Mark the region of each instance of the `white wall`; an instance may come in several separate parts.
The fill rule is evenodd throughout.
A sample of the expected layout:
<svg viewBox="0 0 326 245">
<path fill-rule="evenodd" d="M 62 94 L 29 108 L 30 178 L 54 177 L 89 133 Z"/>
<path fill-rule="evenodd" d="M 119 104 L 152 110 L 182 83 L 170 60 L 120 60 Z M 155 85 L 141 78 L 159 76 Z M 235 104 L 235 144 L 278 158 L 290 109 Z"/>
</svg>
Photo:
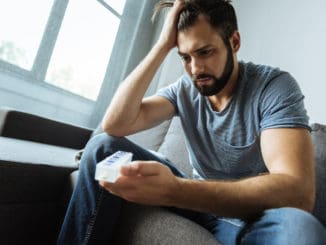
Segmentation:
<svg viewBox="0 0 326 245">
<path fill-rule="evenodd" d="M 256 63 L 273 65 L 288 71 L 297 79 L 306 98 L 305 102 L 310 118 L 310 122 L 317 122 L 326 124 L 326 111 L 324 108 L 326 104 L 326 64 L 325 60 L 326 54 L 326 0 L 320 0 L 306 1 L 300 0 L 233 0 L 233 4 L 237 12 L 238 18 L 239 28 L 242 40 L 242 45 L 238 57 L 243 60 Z"/>
</svg>

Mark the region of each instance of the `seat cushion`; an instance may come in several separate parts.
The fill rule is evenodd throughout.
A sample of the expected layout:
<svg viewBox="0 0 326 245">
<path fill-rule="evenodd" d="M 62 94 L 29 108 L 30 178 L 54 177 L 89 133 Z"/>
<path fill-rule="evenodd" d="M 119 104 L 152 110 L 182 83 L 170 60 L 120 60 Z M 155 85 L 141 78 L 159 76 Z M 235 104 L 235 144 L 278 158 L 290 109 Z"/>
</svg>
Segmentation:
<svg viewBox="0 0 326 245">
<path fill-rule="evenodd" d="M 197 224 L 187 219 L 173 213 L 163 208 L 148 206 L 144 206 L 128 203 L 124 203 L 123 207 L 123 211 L 116 229 L 113 244 L 128 245 L 169 245 L 173 244 L 182 245 L 196 244 L 207 245 L 218 245 L 219 243 L 215 239 L 213 235 L 205 229 Z"/>
<path fill-rule="evenodd" d="M 316 216 L 323 224 L 326 228 L 326 125 L 318 124 L 316 123 L 311 125 L 312 129 L 312 133 L 311 133 L 313 141 L 316 167 L 316 181 L 317 187 L 316 198 L 316 202 L 314 212 Z"/>
</svg>

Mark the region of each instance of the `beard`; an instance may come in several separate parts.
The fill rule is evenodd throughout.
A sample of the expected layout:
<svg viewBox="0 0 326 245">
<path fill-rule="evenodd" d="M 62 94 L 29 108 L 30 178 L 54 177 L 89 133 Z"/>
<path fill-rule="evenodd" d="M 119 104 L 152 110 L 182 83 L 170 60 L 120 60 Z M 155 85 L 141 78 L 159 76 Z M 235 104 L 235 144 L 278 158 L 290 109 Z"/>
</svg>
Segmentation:
<svg viewBox="0 0 326 245">
<path fill-rule="evenodd" d="M 231 47 L 229 43 L 226 44 L 227 52 L 227 58 L 224 69 L 222 75 L 218 78 L 213 75 L 208 74 L 204 74 L 194 75 L 192 77 L 193 82 L 195 86 L 198 90 L 203 96 L 211 96 L 216 94 L 223 90 L 230 78 L 234 67 L 233 55 Z M 214 84 L 208 85 L 199 85 L 197 81 L 199 79 L 207 79 L 205 78 L 212 79 L 213 83 Z"/>
</svg>

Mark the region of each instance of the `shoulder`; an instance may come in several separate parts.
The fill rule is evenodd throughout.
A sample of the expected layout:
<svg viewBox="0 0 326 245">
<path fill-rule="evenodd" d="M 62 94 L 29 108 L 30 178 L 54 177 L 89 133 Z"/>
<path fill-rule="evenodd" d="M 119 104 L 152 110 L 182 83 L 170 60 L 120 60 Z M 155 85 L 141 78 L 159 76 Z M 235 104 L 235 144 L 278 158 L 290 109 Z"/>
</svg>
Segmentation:
<svg viewBox="0 0 326 245">
<path fill-rule="evenodd" d="M 157 93 L 155 94 L 161 96 L 169 100 L 174 106 L 178 115 L 184 113 L 184 111 L 191 110 L 191 108 L 197 108 L 198 106 L 198 101 L 200 101 L 200 95 L 198 91 L 193 84 L 192 80 L 191 79 L 188 75 L 183 75 L 175 82 L 163 88 L 159 89 Z"/>
<path fill-rule="evenodd" d="M 197 90 L 193 85 L 191 78 L 188 75 L 184 74 L 186 75 L 182 75 L 178 80 L 171 84 L 158 90 L 157 94 L 163 95 L 166 94 L 170 94 L 170 96 L 173 95 L 174 97 L 178 97 L 188 95 L 188 96 L 193 95 L 191 96 L 196 96 L 198 95 L 198 91 Z"/>
<path fill-rule="evenodd" d="M 270 66 L 247 64 L 245 75 L 248 77 L 247 85 L 256 93 L 251 94 L 256 106 L 260 121 L 260 129 L 286 127 L 302 127 L 309 128 L 308 124 L 309 120 L 304 104 L 304 96 L 295 78 L 288 72 Z"/>
<path fill-rule="evenodd" d="M 248 63 L 240 62 L 240 75 L 244 77 L 244 78 L 254 82 L 250 82 L 261 86 L 262 86 L 269 83 L 270 82 L 279 77 L 285 76 L 290 76 L 290 74 L 289 73 L 284 71 L 277 67 L 268 66 L 268 65 L 255 64 L 250 62 Z"/>
<path fill-rule="evenodd" d="M 259 65 L 251 63 L 243 63 L 242 61 L 241 66 L 240 75 L 242 76 L 243 82 L 248 93 L 252 93 L 255 98 L 260 97 L 261 100 L 266 96 L 272 95 L 275 96 L 281 96 L 287 94 L 292 94 L 297 93 L 301 94 L 300 88 L 296 80 L 290 73 L 280 69 L 281 68 L 264 65 Z"/>
</svg>

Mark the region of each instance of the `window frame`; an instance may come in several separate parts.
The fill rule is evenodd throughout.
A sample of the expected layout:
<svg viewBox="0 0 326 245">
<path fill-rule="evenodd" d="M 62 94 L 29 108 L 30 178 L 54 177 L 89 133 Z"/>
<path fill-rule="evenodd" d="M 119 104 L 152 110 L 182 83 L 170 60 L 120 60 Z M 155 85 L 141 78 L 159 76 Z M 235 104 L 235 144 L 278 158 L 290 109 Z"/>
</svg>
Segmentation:
<svg viewBox="0 0 326 245">
<path fill-rule="evenodd" d="M 54 0 L 51 9 L 39 46 L 36 54 L 33 61 L 33 64 L 30 70 L 21 67 L 1 59 L 0 60 L 0 71 L 4 72 L 26 79 L 40 83 L 46 83 L 46 76 L 49 66 L 59 34 L 62 23 L 64 19 L 69 2 L 69 0 Z M 122 16 L 108 4 L 102 0 L 96 0 L 96 1 L 121 20 Z M 72 94 L 76 96 L 79 96 L 87 100 L 93 101 L 63 88 L 50 84 L 49 83 L 50 87 L 54 87 Z"/>
<path fill-rule="evenodd" d="M 59 87 L 45 81 L 46 75 L 59 33 L 61 25 L 64 19 L 69 0 L 54 0 L 53 4 L 36 54 L 31 69 L 28 70 L 19 66 L 0 59 L 0 93 L 7 93 L 6 97 L 13 95 L 18 96 L 23 98 L 16 108 L 17 102 L 3 100 L 3 105 L 20 109 L 32 113 L 73 124 L 90 128 L 95 128 L 101 120 L 110 101 L 113 95 L 115 90 L 123 79 L 145 55 L 148 51 L 152 43 L 152 37 L 155 27 L 150 21 L 150 17 L 156 0 L 126 0 L 125 5 L 125 9 L 121 15 L 116 11 L 112 11 L 113 7 L 101 0 L 96 0 L 112 13 L 120 18 L 120 24 L 112 51 L 98 97 L 96 101 L 89 99 L 65 89 Z M 17 80 L 14 85 L 5 82 L 8 78 Z M 116 70 L 117 59 L 121 64 L 121 56 L 124 62 Z M 33 94 L 29 91 L 23 91 L 30 87 L 30 91 L 41 91 Z M 145 30 L 145 34 L 139 35 L 139 29 Z M 28 100 L 28 104 L 33 104 L 32 108 L 24 102 Z M 39 112 L 37 107 L 42 107 Z M 57 104 L 57 100 L 62 103 Z"/>
</svg>

